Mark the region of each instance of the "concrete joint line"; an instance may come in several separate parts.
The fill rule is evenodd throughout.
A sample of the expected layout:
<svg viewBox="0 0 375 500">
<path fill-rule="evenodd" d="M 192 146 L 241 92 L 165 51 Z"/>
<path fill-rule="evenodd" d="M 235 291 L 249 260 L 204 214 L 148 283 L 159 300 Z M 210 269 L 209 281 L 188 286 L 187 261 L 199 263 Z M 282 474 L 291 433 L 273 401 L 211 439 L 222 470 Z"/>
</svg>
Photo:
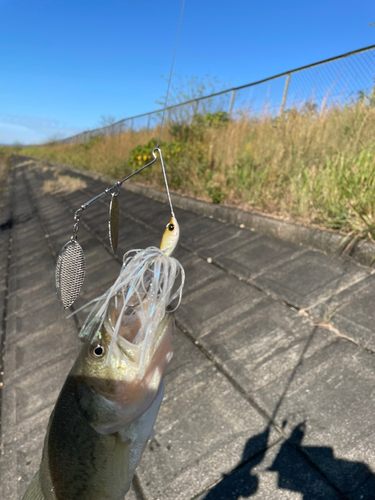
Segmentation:
<svg viewBox="0 0 375 500">
<path fill-rule="evenodd" d="M 11 221 L 9 229 L 8 250 L 6 267 L 5 278 L 5 290 L 3 306 L 3 315 L 0 334 L 0 453 L 3 447 L 2 440 L 2 405 L 4 385 L 3 386 L 4 372 L 4 358 L 6 346 L 7 318 L 7 314 L 9 295 L 9 290 L 10 268 L 12 253 L 12 232 L 13 210 L 13 196 L 12 194 L 13 190 L 11 184 L 8 203 L 10 215 L 9 220 Z"/>
<path fill-rule="evenodd" d="M 215 358 L 215 357 L 208 352 L 200 343 L 198 339 L 197 341 L 190 332 L 176 319 L 176 325 L 185 335 L 206 357 L 217 369 L 221 374 L 225 376 L 232 386 L 261 416 L 267 421 L 268 425 L 272 425 L 283 437 L 287 439 L 286 435 L 281 427 L 275 423 L 271 416 L 256 403 L 251 396 L 225 369 Z"/>
</svg>

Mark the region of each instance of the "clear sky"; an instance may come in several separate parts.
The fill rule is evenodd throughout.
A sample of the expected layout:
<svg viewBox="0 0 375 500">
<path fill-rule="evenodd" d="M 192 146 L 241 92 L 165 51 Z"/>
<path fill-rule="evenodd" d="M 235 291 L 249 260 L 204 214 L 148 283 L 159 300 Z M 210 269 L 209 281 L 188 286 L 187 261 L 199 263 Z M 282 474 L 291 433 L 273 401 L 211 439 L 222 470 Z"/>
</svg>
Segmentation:
<svg viewBox="0 0 375 500">
<path fill-rule="evenodd" d="M 181 0 L 142 1 L 96 0 L 63 0 L 59 2 L 48 0 L 0 0 L 0 143 L 35 143 L 54 136 L 67 136 L 99 125 L 101 115 L 112 116 L 119 119 L 159 108 L 155 103 L 165 94 L 166 82 L 160 77 L 169 73 L 181 6 Z M 187 0 L 175 64 L 175 72 L 182 76 L 217 77 L 223 86 L 239 86 L 291 69 L 363 47 L 375 44 L 375 27 L 368 27 L 375 19 L 375 0 L 330 0 L 310 2 L 298 0 L 251 0 Z"/>
</svg>

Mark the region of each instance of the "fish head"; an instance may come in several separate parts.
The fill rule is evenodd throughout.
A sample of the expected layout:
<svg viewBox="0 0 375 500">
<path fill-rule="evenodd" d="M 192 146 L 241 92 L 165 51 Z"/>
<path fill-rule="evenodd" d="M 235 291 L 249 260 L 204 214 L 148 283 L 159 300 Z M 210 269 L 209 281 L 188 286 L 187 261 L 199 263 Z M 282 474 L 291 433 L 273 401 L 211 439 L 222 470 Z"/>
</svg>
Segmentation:
<svg viewBox="0 0 375 500">
<path fill-rule="evenodd" d="M 161 241 L 160 248 L 166 255 L 171 255 L 175 249 L 178 243 L 180 231 L 179 230 L 179 225 L 176 218 L 172 212 L 171 221 L 167 224 Z"/>
<path fill-rule="evenodd" d="M 139 319 L 135 308 L 121 319 L 120 332 L 113 344 L 111 333 L 111 323 L 119 320 L 118 311 L 122 309 L 117 305 L 111 307 L 107 320 L 98 328 L 93 327 L 72 369 L 71 375 L 75 378 L 77 404 L 84 417 L 97 432 L 104 434 L 116 432 L 137 419 L 150 407 L 158 392 L 165 368 L 172 357 L 173 353 L 171 340 L 174 323 L 173 315 L 165 314 L 151 339 L 152 347 L 149 351 L 143 375 L 140 378 L 140 359 L 144 345 L 136 343 L 136 335 L 139 330 Z"/>
</svg>

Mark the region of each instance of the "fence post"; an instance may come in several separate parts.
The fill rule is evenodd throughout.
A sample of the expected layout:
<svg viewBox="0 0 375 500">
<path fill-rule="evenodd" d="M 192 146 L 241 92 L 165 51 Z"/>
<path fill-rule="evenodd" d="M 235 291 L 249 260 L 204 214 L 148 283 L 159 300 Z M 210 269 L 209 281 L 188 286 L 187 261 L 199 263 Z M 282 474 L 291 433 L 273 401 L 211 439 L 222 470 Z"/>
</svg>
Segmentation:
<svg viewBox="0 0 375 500">
<path fill-rule="evenodd" d="M 229 115 L 230 118 L 232 113 L 234 102 L 235 96 L 235 92 L 237 91 L 233 90 L 232 89 L 231 95 L 229 107 L 228 113 Z"/>
<path fill-rule="evenodd" d="M 131 118 L 130 123 L 130 127 L 133 132 L 133 128 L 134 120 L 135 119 Z"/>
<path fill-rule="evenodd" d="M 280 114 L 282 114 L 284 111 L 285 104 L 286 102 L 289 85 L 291 73 L 288 73 L 286 79 L 283 96 L 280 110 Z"/>
</svg>

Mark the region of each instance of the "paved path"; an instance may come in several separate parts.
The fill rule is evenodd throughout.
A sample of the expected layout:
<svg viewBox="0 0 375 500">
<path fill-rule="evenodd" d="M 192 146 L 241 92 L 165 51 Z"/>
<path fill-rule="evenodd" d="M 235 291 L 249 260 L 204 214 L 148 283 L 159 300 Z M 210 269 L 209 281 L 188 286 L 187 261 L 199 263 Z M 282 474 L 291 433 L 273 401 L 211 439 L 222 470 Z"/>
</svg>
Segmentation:
<svg viewBox="0 0 375 500">
<path fill-rule="evenodd" d="M 166 395 L 156 423 L 156 436 L 147 448 L 127 500 L 238 500 L 244 498 L 265 499 L 375 499 L 375 337 L 373 333 L 375 314 L 375 278 L 370 269 L 195 214 L 178 209 L 182 240 L 176 256 L 185 267 L 187 280 L 182 303 L 176 314 L 178 326 L 174 341 L 175 354 L 166 374 Z M 1 439 L 2 445 L 0 499 L 20 500 L 39 463 L 47 421 L 55 400 L 79 348 L 77 333 L 82 317 L 67 319 L 54 294 L 54 261 L 61 247 L 70 237 L 73 210 L 105 187 L 103 183 L 84 177 L 86 186 L 72 192 L 53 195 L 42 192 L 46 181 L 55 179 L 54 169 L 15 157 L 10 177 L 10 190 L 0 217 L 0 290 L 3 355 Z M 90 208 L 83 216 L 78 239 L 86 255 L 87 275 L 77 307 L 106 290 L 116 278 L 121 263 L 110 254 L 106 229 L 108 204 L 108 199 Z M 168 217 L 168 206 L 123 190 L 120 196 L 121 226 L 118 256 L 130 249 L 158 244 Z"/>
</svg>

